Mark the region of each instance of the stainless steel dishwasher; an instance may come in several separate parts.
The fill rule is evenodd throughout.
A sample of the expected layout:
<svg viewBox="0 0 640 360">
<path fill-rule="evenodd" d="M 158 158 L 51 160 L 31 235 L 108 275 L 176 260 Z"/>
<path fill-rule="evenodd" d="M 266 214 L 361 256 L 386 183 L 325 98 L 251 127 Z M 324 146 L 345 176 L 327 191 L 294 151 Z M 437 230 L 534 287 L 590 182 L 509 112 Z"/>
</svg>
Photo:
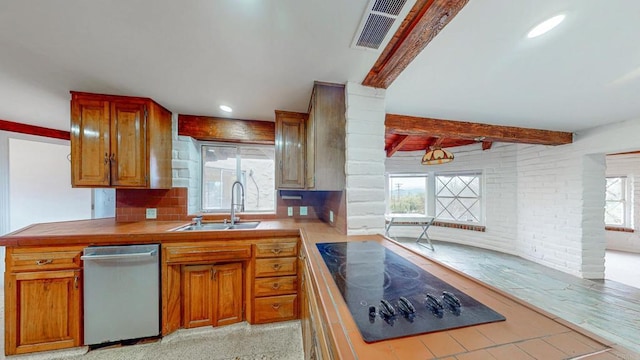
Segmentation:
<svg viewBox="0 0 640 360">
<path fill-rule="evenodd" d="M 151 245 L 107 246 L 88 247 L 84 249 L 82 259 L 84 264 L 84 344 L 89 345 L 160 335 L 159 244 Z"/>
</svg>

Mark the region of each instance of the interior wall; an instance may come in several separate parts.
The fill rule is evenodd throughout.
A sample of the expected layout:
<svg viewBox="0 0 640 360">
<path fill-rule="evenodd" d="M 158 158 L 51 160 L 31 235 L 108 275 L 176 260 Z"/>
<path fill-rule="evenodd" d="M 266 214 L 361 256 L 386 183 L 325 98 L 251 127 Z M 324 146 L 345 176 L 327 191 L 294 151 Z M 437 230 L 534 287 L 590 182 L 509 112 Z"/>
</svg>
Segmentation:
<svg viewBox="0 0 640 360">
<path fill-rule="evenodd" d="M 426 174 L 432 177 L 438 172 L 479 170 L 483 171 L 482 195 L 484 199 L 483 215 L 486 228 L 485 232 L 474 231 L 443 227 L 433 226 L 429 229 L 429 236 L 433 239 L 458 243 L 490 249 L 507 253 L 516 254 L 517 222 L 517 194 L 516 153 L 517 149 L 515 145 L 497 143 L 489 150 L 483 151 L 479 144 L 451 149 L 455 157 L 454 161 L 450 163 L 432 166 L 421 165 L 421 161 L 424 151 L 408 152 L 397 152 L 385 161 L 385 169 L 387 173 L 403 173 Z M 391 235 L 415 237 L 421 233 L 421 229 L 417 227 L 397 227 L 392 229 Z"/>
<path fill-rule="evenodd" d="M 625 154 L 627 155 L 606 156 L 606 176 L 626 176 L 632 187 L 632 228 L 633 232 L 611 231 L 606 231 L 606 249 L 640 253 L 640 184 L 637 182 L 640 178 L 640 154 Z"/>
<path fill-rule="evenodd" d="M 84 219 L 91 219 L 91 189 L 71 187 L 71 176 L 70 161 L 66 158 L 70 153 L 70 144 L 59 144 L 11 138 L 9 142 L 9 176 L 10 232 L 34 223 Z"/>
<path fill-rule="evenodd" d="M 68 141 L 40 137 L 0 131 L 0 234 L 3 235 L 34 223 L 91 218 L 91 189 L 71 189 L 70 173 L 70 164 L 66 157 L 70 152 L 70 146 Z M 0 257 L 4 258 L 5 248 L 0 246 Z M 4 273 L 5 263 L 1 260 L 0 271 Z M 0 276 L 0 287 L 5 279 Z"/>
<path fill-rule="evenodd" d="M 384 164 L 385 154 L 384 147 L 385 125 L 385 90 L 372 88 L 349 82 L 345 87 L 346 105 L 346 161 L 345 165 L 347 230 L 347 235 L 362 235 L 384 233 L 385 196 Z"/>
</svg>

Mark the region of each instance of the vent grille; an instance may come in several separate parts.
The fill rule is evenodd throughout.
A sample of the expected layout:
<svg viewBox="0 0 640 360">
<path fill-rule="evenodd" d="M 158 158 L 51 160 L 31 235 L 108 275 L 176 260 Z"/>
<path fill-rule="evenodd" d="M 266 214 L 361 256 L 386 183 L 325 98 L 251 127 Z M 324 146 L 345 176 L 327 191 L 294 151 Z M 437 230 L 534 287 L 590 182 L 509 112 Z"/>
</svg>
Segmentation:
<svg viewBox="0 0 640 360">
<path fill-rule="evenodd" d="M 378 50 L 407 1 L 408 0 L 371 0 L 368 5 L 361 22 L 351 47 L 362 49 Z"/>
<path fill-rule="evenodd" d="M 375 1 L 372 7 L 372 11 L 377 12 L 385 13 L 386 14 L 393 15 L 397 17 L 402 9 L 407 0 L 375 0 Z"/>
</svg>

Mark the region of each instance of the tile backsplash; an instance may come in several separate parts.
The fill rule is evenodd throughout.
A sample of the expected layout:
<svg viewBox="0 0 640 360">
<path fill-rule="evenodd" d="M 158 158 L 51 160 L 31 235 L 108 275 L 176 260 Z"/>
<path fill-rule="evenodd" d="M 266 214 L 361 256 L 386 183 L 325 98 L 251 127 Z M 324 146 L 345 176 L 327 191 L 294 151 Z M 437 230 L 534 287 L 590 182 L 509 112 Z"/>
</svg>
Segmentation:
<svg viewBox="0 0 640 360">
<path fill-rule="evenodd" d="M 181 220 L 188 220 L 187 207 L 187 188 L 173 188 L 169 189 L 116 189 L 116 222 L 133 222 L 146 220 L 146 209 L 151 208 L 155 208 L 157 212 L 156 220 L 162 221 Z"/>
</svg>

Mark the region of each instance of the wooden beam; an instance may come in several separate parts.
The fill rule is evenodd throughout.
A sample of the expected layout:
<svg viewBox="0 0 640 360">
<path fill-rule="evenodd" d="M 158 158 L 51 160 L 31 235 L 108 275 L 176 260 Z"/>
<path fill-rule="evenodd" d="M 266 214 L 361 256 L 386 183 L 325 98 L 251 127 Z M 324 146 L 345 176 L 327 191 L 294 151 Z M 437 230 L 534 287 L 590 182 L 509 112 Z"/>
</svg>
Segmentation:
<svg viewBox="0 0 640 360">
<path fill-rule="evenodd" d="M 386 150 L 386 155 L 387 157 L 391 157 L 396 152 L 401 149 L 404 144 L 409 140 L 409 135 L 401 135 L 397 138 L 399 139 L 387 149 Z"/>
<path fill-rule="evenodd" d="M 559 145 L 572 143 L 573 133 L 565 132 L 506 126 L 502 126 L 468 122 L 416 117 L 393 114 L 386 114 L 385 124 L 387 132 L 396 134 L 430 136 L 474 140 L 480 138 L 484 141 L 495 142 L 521 143 L 547 145 Z"/>
<path fill-rule="evenodd" d="M 469 0 L 417 0 L 411 10 L 363 81 L 362 85 L 379 88 L 388 88 L 391 84 L 400 74 L 444 27 L 451 21 L 466 4 Z"/>
<path fill-rule="evenodd" d="M 267 121 L 247 120 L 186 115 L 179 114 L 178 119 L 178 135 L 189 136 L 199 140 L 244 143 L 275 145 L 275 123 Z"/>
<path fill-rule="evenodd" d="M 9 121 L 0 119 L 0 130 L 20 133 L 39 136 L 45 137 L 54 138 L 65 140 L 70 140 L 70 132 L 54 129 L 31 125 L 14 122 Z"/>
<path fill-rule="evenodd" d="M 487 150 L 491 149 L 493 142 L 489 141 L 482 141 L 482 150 Z"/>
</svg>

